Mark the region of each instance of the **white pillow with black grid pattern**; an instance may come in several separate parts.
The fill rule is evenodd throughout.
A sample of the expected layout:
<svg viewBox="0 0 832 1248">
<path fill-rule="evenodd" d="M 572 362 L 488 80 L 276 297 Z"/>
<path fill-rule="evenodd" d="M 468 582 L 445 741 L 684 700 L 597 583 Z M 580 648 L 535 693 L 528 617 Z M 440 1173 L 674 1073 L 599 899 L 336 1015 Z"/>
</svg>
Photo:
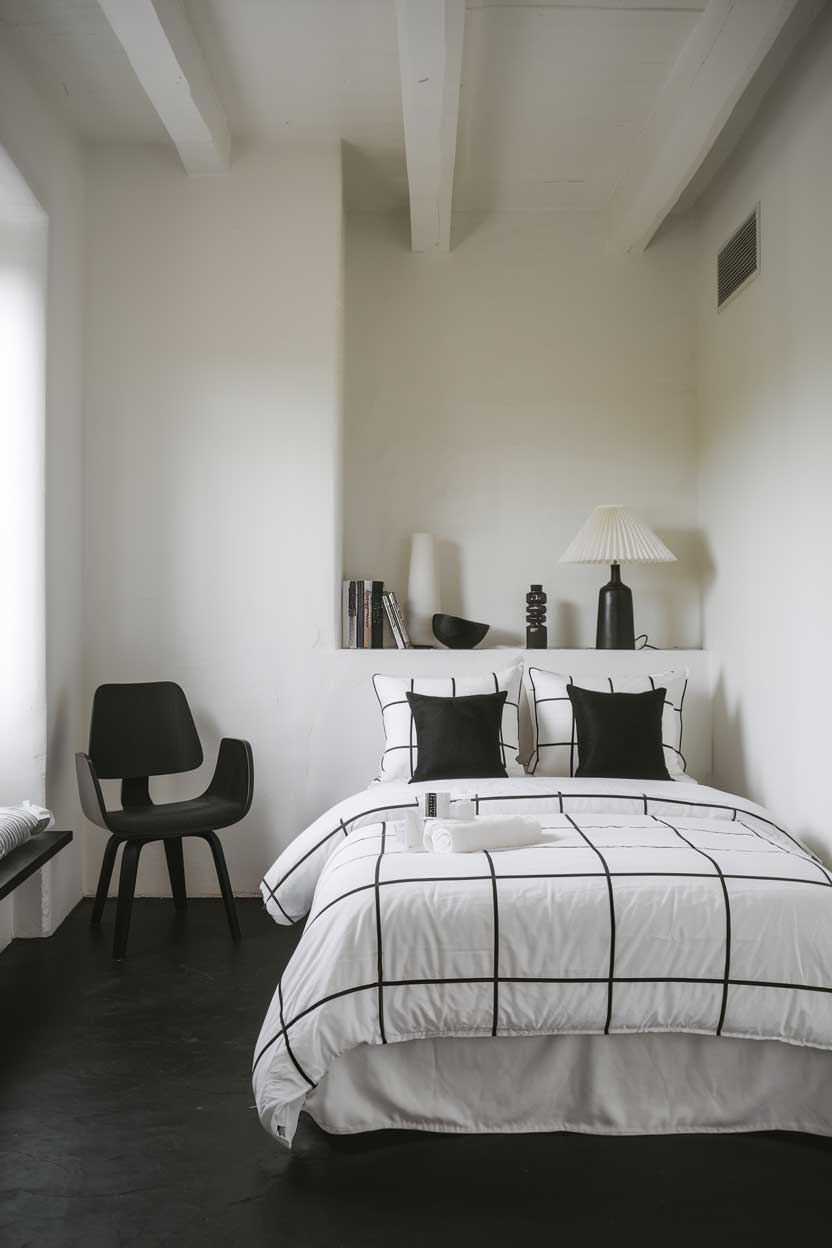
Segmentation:
<svg viewBox="0 0 832 1248">
<path fill-rule="evenodd" d="M 567 692 L 568 683 L 573 683 L 579 688 L 603 692 L 639 693 L 663 687 L 667 690 L 662 719 L 662 739 L 665 763 L 670 779 L 689 781 L 682 749 L 683 729 L 683 708 L 688 676 L 687 669 L 645 675 L 571 676 L 529 666 L 526 672 L 526 683 L 532 722 L 533 749 L 527 766 L 528 774 L 548 776 L 573 776 L 578 768 L 579 759 L 573 708 Z"/>
<path fill-rule="evenodd" d="M 382 781 L 411 780 L 417 765 L 418 751 L 415 727 L 406 692 L 413 692 L 428 696 L 447 697 L 493 693 L 505 690 L 507 695 L 502 714 L 500 748 L 502 761 L 508 776 L 524 775 L 523 766 L 516 760 L 519 749 L 519 702 L 522 679 L 522 664 L 509 668 L 476 675 L 437 677 L 409 677 L 373 675 L 373 684 L 381 709 L 386 742 L 377 779 Z"/>
</svg>

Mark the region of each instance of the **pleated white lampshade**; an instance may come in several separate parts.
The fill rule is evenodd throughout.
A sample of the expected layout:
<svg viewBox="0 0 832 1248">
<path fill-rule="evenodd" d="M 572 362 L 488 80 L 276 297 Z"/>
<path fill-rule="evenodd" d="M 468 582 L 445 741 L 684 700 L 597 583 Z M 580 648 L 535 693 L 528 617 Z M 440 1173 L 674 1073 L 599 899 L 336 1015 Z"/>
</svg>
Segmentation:
<svg viewBox="0 0 832 1248">
<path fill-rule="evenodd" d="M 597 506 L 559 560 L 563 563 L 586 563 L 609 564 L 625 562 L 662 562 L 675 561 L 676 557 L 650 528 L 637 519 L 622 506 Z"/>
</svg>

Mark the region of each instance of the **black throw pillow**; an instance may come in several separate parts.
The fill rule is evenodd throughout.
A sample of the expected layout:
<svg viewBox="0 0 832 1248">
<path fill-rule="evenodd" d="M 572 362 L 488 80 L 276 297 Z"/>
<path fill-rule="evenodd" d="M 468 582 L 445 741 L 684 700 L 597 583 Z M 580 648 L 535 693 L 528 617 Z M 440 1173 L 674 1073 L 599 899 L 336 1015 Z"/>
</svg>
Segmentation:
<svg viewBox="0 0 832 1248">
<path fill-rule="evenodd" d="M 503 707 L 507 696 L 506 690 L 494 693 L 453 697 L 437 697 L 407 692 L 416 732 L 417 764 L 411 782 L 466 778 L 507 777 L 501 756 L 500 739 Z"/>
<path fill-rule="evenodd" d="M 572 704 L 576 727 L 579 762 L 575 775 L 581 777 L 628 778 L 650 780 L 671 780 L 665 764 L 662 742 L 662 720 L 666 689 L 660 688 L 641 693 L 610 693 L 587 690 L 569 683 L 567 690 Z"/>
</svg>

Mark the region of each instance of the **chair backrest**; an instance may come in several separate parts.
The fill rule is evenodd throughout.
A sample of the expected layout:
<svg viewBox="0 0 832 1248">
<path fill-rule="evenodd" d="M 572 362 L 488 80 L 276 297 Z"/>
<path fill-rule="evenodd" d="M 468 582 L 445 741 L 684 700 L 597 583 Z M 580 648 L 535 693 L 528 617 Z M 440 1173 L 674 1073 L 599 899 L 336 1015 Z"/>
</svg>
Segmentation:
<svg viewBox="0 0 832 1248">
<path fill-rule="evenodd" d="M 194 770 L 204 762 L 201 743 L 183 690 L 173 682 L 101 685 L 95 692 L 92 711 L 89 753 L 100 779 L 119 779 L 166 775 Z"/>
</svg>

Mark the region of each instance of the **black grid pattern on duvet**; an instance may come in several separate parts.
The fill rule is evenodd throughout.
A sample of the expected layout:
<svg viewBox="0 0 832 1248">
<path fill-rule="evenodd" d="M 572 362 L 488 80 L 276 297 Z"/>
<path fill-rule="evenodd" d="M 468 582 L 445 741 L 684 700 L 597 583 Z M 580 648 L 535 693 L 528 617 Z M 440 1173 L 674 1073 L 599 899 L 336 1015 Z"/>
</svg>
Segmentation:
<svg viewBox="0 0 832 1248">
<path fill-rule="evenodd" d="M 283 1015 L 282 988 L 280 984 L 280 1027 L 256 1054 L 253 1070 L 282 1037 L 290 1059 L 309 1086 L 316 1086 L 289 1046 L 292 1027 L 333 999 L 373 990 L 378 996 L 379 1043 L 387 1044 L 384 1017 L 384 988 L 439 986 L 453 984 L 493 984 L 492 1037 L 499 1034 L 499 989 L 501 984 L 607 984 L 607 1004 L 604 1034 L 614 1032 L 614 992 L 616 984 L 681 984 L 721 986 L 719 1015 L 714 1021 L 714 1035 L 722 1035 L 731 987 L 832 994 L 832 985 L 732 977 L 731 972 L 732 919 L 727 881 L 766 881 L 832 889 L 832 877 L 822 862 L 775 822 L 744 808 L 711 802 L 643 796 L 643 813 L 657 825 L 665 827 L 680 840 L 679 849 L 688 848 L 706 860 L 710 869 L 701 871 L 681 870 L 611 870 L 602 850 L 638 848 L 631 842 L 597 846 L 588 833 L 596 828 L 607 830 L 633 825 L 593 824 L 591 812 L 585 819 L 564 809 L 569 802 L 603 797 L 632 800 L 634 794 L 566 794 L 559 791 L 537 794 L 492 794 L 458 798 L 451 801 L 474 801 L 476 809 L 488 802 L 514 800 L 558 800 L 558 810 L 599 860 L 598 871 L 557 871 L 501 872 L 489 851 L 482 851 L 484 870 L 476 874 L 379 877 L 387 841 L 387 824 L 381 823 L 380 851 L 366 856 L 376 859 L 372 881 L 345 890 L 308 918 L 307 931 L 325 912 L 358 893 L 374 890 L 377 948 L 377 979 L 345 988 L 314 1001 L 286 1021 Z M 586 879 L 605 878 L 609 897 L 609 970 L 605 976 L 513 976 L 501 974 L 499 960 L 499 881 L 515 879 Z M 615 973 L 616 942 L 615 879 L 679 878 L 713 880 L 721 889 L 725 907 L 724 970 L 721 976 L 622 976 Z M 490 882 L 492 891 L 494 943 L 492 973 L 487 976 L 454 976 L 393 979 L 384 976 L 383 947 L 383 892 L 392 886 L 452 882 Z M 662 808 L 675 805 L 731 812 L 732 831 L 719 829 L 719 836 L 759 840 L 769 847 L 764 852 L 782 857 L 784 871 L 762 874 L 725 871 L 716 857 L 721 851 L 711 846 L 704 850 L 689 838 L 698 833 L 711 834 L 713 829 L 687 829 L 688 837 L 668 819 L 649 811 L 650 804 Z M 786 836 L 792 845 L 782 846 L 740 818 L 742 814 Z M 817 868 L 817 879 L 788 874 L 788 864 L 797 858 Z M 537 852 L 552 852 L 577 846 L 554 843 L 534 847 Z M 379 832 L 371 832 L 364 840 L 379 840 Z M 647 846 L 666 852 L 669 846 Z"/>
<path fill-rule="evenodd" d="M 552 702 L 571 702 L 567 694 L 556 696 L 538 697 L 537 690 L 534 680 L 534 672 L 544 670 L 529 667 L 528 676 L 532 691 L 534 734 L 535 743 L 527 767 L 528 774 L 535 775 L 540 762 L 540 750 L 569 747 L 569 776 L 574 778 L 577 761 L 577 747 L 575 710 L 570 707 L 570 717 L 571 727 L 569 740 L 557 741 L 541 741 L 538 706 Z M 683 710 L 688 681 L 685 677 L 678 707 L 667 696 L 663 704 L 670 707 L 679 717 L 678 746 L 662 740 L 662 748 L 676 755 L 680 761 L 682 771 L 687 773 L 687 761 L 682 751 L 684 723 Z M 642 678 L 648 681 L 653 691 L 657 688 L 653 675 L 648 675 Z M 616 692 L 613 677 L 606 676 L 610 692 Z M 571 674 L 566 677 L 569 684 L 576 684 L 581 689 L 580 678 L 577 683 Z M 546 672 L 547 675 L 558 676 L 557 673 Z"/>
<path fill-rule="evenodd" d="M 565 815 L 571 825 L 587 845 L 597 856 L 601 864 L 606 880 L 609 900 L 610 922 L 609 949 L 608 998 L 606 1017 L 604 1028 L 604 1034 L 609 1034 L 612 1016 L 614 984 L 616 929 L 616 920 L 612 876 L 606 860 L 600 849 L 593 843 L 585 832 L 571 815 Z"/>
<path fill-rule="evenodd" d="M 376 683 L 377 673 L 372 678 L 373 688 L 380 707 L 385 733 L 387 740 L 387 728 L 384 716 L 389 709 L 396 706 L 408 706 L 409 714 L 408 741 L 392 745 L 385 745 L 381 758 L 381 771 L 384 772 L 384 760 L 389 754 L 407 750 L 408 756 L 409 778 L 412 779 L 416 769 L 418 750 L 414 717 L 406 698 L 395 699 L 384 703 L 379 693 Z M 517 701 L 510 700 L 506 688 L 507 695 L 501 718 L 499 743 L 502 765 L 506 769 L 508 756 L 516 757 L 519 753 L 519 688 Z M 514 712 L 513 720 L 517 729 L 518 740 L 514 742 L 504 740 L 507 708 L 512 708 Z M 494 692 L 501 692 L 502 688 L 496 671 L 485 674 L 494 682 Z M 446 696 L 456 697 L 456 678 L 452 676 L 447 678 L 451 683 L 451 694 L 431 694 L 427 696 Z M 415 688 L 416 678 L 409 678 L 409 691 L 413 693 L 418 692 Z M 426 678 L 434 683 L 438 678 Z"/>
<path fill-rule="evenodd" d="M 278 907 L 289 923 L 295 923 L 304 919 L 304 915 L 293 917 L 289 915 L 277 896 L 278 890 L 303 864 L 329 841 L 340 833 L 347 838 L 351 825 L 374 814 L 384 814 L 389 811 L 405 810 L 419 807 L 417 798 L 410 802 L 384 805 L 359 812 L 347 819 L 340 819 L 332 829 L 326 833 L 308 850 L 302 855 L 285 871 L 274 885 L 270 885 L 265 876 L 261 882 L 261 890 L 265 889 L 270 898 Z"/>
<path fill-rule="evenodd" d="M 724 874 L 718 862 L 711 855 L 684 836 L 679 829 L 663 819 L 657 820 L 668 828 L 688 846 L 712 864 L 721 884 L 725 908 L 726 935 L 725 942 L 725 965 L 723 985 L 722 1003 L 716 1032 L 717 1036 L 721 1035 L 725 1017 L 730 979 L 731 939 L 731 916 L 730 899 Z"/>
<path fill-rule="evenodd" d="M 374 876 L 375 914 L 376 921 L 378 1008 L 379 1024 L 381 1043 L 386 1045 L 387 1041 L 384 1024 L 384 1000 L 383 995 L 384 983 L 382 927 L 380 878 L 380 871 L 386 845 L 386 821 L 381 824 L 381 846 L 376 862 Z"/>
</svg>

